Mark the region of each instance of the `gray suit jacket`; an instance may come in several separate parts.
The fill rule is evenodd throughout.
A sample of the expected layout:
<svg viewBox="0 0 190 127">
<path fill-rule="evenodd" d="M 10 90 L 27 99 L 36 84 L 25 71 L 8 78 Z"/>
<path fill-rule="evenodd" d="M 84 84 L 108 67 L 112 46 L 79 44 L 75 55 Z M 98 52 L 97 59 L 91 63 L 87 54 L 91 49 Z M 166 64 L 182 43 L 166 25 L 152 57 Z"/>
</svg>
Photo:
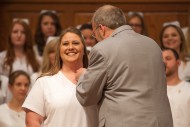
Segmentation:
<svg viewBox="0 0 190 127">
<path fill-rule="evenodd" d="M 116 29 L 111 36 L 104 40 L 98 43 L 92 50 L 90 54 L 90 61 L 89 66 L 85 74 L 80 77 L 77 88 L 77 97 L 80 103 L 85 106 L 91 105 L 98 104 L 99 108 L 99 127 L 168 127 L 172 127 L 173 125 L 171 112 L 169 102 L 167 97 L 165 73 L 165 69 L 164 64 L 162 58 L 162 53 L 160 47 L 151 39 L 145 36 L 136 33 L 130 28 L 132 27 L 125 25 L 127 26 L 122 26 Z"/>
</svg>

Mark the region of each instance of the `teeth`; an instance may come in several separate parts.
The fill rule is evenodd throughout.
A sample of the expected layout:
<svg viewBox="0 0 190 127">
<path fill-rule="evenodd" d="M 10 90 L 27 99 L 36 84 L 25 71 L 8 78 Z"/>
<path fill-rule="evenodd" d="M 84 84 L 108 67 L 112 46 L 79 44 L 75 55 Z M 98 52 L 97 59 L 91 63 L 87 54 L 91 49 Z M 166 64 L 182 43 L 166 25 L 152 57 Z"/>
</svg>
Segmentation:
<svg viewBox="0 0 190 127">
<path fill-rule="evenodd" d="M 75 53 L 69 53 L 66 55 L 71 56 L 75 55 Z"/>
</svg>

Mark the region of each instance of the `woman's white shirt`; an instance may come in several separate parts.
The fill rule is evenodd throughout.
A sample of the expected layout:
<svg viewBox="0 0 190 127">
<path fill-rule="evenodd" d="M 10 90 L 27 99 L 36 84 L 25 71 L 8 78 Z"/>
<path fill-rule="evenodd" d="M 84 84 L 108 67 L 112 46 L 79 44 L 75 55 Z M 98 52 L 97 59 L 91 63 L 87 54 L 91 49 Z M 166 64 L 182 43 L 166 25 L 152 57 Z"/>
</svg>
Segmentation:
<svg viewBox="0 0 190 127">
<path fill-rule="evenodd" d="M 0 87 L 0 104 L 1 104 L 5 103 L 7 91 L 8 91 L 8 78 L 6 76 L 0 75 L 1 86 Z"/>
<path fill-rule="evenodd" d="M 186 80 L 184 81 L 190 80 L 190 61 L 188 61 L 185 65 L 183 61 L 181 61 L 181 63 L 178 69 L 179 78 L 182 80 Z"/>
<path fill-rule="evenodd" d="M 9 108 L 7 104 L 6 103 L 1 105 L 0 106 L 0 127 L 26 127 L 25 120 L 26 113 L 24 111 L 18 112 L 15 111 Z"/>
<path fill-rule="evenodd" d="M 32 68 L 30 64 L 29 66 L 27 63 L 26 57 L 21 57 L 23 58 L 16 58 L 13 63 L 12 70 L 12 72 L 18 70 L 22 70 L 26 72 L 30 75 L 32 75 L 34 73 Z M 3 66 L 4 60 L 6 56 L 6 51 L 4 51 L 0 53 L 0 74 L 7 76 L 9 75 L 9 69 L 4 69 Z"/>
<path fill-rule="evenodd" d="M 31 90 L 23 105 L 23 107 L 29 109 L 46 118 L 43 123 L 43 127 L 75 127 L 97 127 L 97 110 L 96 106 L 84 107 L 81 106 L 76 97 L 76 85 L 72 83 L 69 79 L 68 80 L 60 70 L 58 73 L 52 76 L 45 76 L 38 79 L 37 80 Z"/>
</svg>

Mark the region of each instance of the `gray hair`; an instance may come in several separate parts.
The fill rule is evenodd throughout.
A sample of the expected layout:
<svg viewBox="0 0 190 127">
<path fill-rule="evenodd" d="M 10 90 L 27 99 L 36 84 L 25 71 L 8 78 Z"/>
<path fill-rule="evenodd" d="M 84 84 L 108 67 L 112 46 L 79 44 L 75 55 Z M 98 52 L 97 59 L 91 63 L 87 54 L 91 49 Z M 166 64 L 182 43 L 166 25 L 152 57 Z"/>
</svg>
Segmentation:
<svg viewBox="0 0 190 127">
<path fill-rule="evenodd" d="M 111 29 L 115 29 L 123 25 L 126 25 L 126 19 L 125 15 L 121 9 L 111 5 L 105 5 L 101 7 L 97 10 L 96 11 L 93 16 L 92 18 L 92 22 L 96 25 L 97 25 L 101 24 L 106 26 Z"/>
</svg>

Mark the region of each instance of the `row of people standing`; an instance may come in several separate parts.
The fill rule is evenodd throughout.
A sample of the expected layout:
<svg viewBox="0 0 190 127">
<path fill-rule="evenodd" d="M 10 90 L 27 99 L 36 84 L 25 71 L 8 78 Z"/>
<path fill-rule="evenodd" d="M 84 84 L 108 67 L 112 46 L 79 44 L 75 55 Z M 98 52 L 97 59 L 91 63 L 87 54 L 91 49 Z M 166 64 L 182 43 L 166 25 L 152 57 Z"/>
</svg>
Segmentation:
<svg viewBox="0 0 190 127">
<path fill-rule="evenodd" d="M 38 46 L 33 46 L 32 39 L 32 35 L 29 26 L 25 21 L 21 19 L 17 19 L 12 25 L 10 30 L 10 34 L 8 39 L 7 50 L 0 53 L 1 60 L 1 65 L 0 70 L 1 74 L 0 77 L 1 81 L 0 87 L 1 85 L 0 94 L 0 103 L 2 104 L 0 107 L 0 126 L 3 127 L 14 127 L 12 126 L 24 127 L 26 126 L 25 122 L 25 118 L 26 114 L 21 107 L 32 85 L 40 74 L 46 72 L 50 69 L 54 62 L 56 47 L 59 38 L 55 38 L 52 40 L 46 42 L 48 43 L 44 45 L 45 48 L 43 52 L 43 57 L 37 52 L 35 53 L 34 49 Z M 43 36 L 47 36 L 47 34 L 51 33 L 52 26 L 56 23 L 47 23 L 44 18 L 42 18 L 40 31 L 44 31 L 40 34 L 44 33 Z M 47 12 L 42 15 L 46 15 L 45 17 L 50 14 Z M 45 42 L 48 39 L 44 38 Z M 50 26 L 46 24 L 51 24 Z"/>
<path fill-rule="evenodd" d="M 0 53 L 1 62 L 0 63 L 0 74 L 7 76 L 12 72 L 16 70 L 23 70 L 27 72 L 30 76 L 34 73 L 39 71 L 40 69 L 41 61 L 42 63 L 41 57 L 48 37 L 51 36 L 58 36 L 61 32 L 62 29 L 58 18 L 57 15 L 50 11 L 49 11 L 41 13 L 39 19 L 39 20 L 37 25 L 35 37 L 35 44 L 33 44 L 33 39 L 29 25 L 26 23 L 21 19 L 19 19 L 13 22 L 9 32 L 10 33 L 8 38 L 7 49 L 4 51 Z"/>
<path fill-rule="evenodd" d="M 170 22 L 165 25 L 164 24 L 160 34 L 160 46 L 162 49 L 163 60 L 165 64 L 166 69 L 167 93 L 168 98 L 170 103 L 173 121 L 173 126 L 176 127 L 189 127 L 190 125 L 189 118 L 190 120 L 189 104 L 190 100 L 190 96 L 189 92 L 190 88 L 190 82 L 189 84 L 190 78 L 190 46 L 190 26 L 184 30 L 180 28 L 180 24 L 177 22 Z M 128 23 L 134 30 L 140 34 L 147 35 L 145 31 L 146 31 L 145 25 L 141 13 L 134 13 L 130 15 L 128 19 Z M 189 26 L 190 24 L 190 19 L 189 21 Z"/>
<path fill-rule="evenodd" d="M 67 71 L 62 71 L 66 73 L 67 73 Z M 71 52 L 71 54 L 72 54 L 72 53 Z M 63 64 L 63 63 L 62 62 L 62 64 Z M 60 69 L 60 68 L 59 67 L 59 69 Z M 66 74 L 66 75 L 67 75 L 68 74 Z M 42 113 L 42 115 L 43 115 L 43 114 Z M 41 117 L 40 116 L 40 118 L 41 118 Z"/>
<path fill-rule="evenodd" d="M 11 96 L 9 91 L 9 93 L 5 93 L 7 88 L 8 77 L 11 72 L 13 72 L 17 70 L 22 70 L 28 73 L 31 78 L 31 84 L 33 84 L 35 80 L 42 73 L 46 73 L 53 63 L 54 62 L 52 62 L 55 56 L 56 39 L 57 41 L 62 29 L 58 16 L 57 16 L 55 11 L 44 11 L 40 14 L 39 18 L 34 39 L 32 37 L 31 30 L 28 23 L 23 19 L 19 19 L 13 20 L 13 22 L 10 27 L 7 45 L 7 49 L 4 51 L 0 53 L 0 66 L 1 84 L 2 86 L 0 94 L 2 95 L 0 100 L 2 101 L 0 103 L 10 100 Z M 88 52 L 89 53 L 91 49 L 97 42 L 95 38 L 91 37 L 92 33 L 92 25 L 90 24 L 84 24 L 79 28 L 82 33 L 86 43 Z M 48 38 L 53 36 L 58 38 L 53 40 L 55 41 L 54 42 L 48 43 Z M 32 42 L 34 42 L 35 39 L 35 43 Z M 6 100 L 5 98 L 6 95 Z"/>
<path fill-rule="evenodd" d="M 1 73 L 1 77 L 5 77 L 6 81 L 2 83 L 10 85 L 3 90 L 5 91 L 3 95 L 2 102 L 7 102 L 0 106 L 0 111 L 5 113 L 7 115 L 0 115 L 1 119 L 0 122 L 0 126 L 7 127 L 15 126 L 24 127 L 26 126 L 25 121 L 25 113 L 21 107 L 31 86 L 29 84 L 33 85 L 37 78 L 41 75 L 47 75 L 55 61 L 55 51 L 59 48 L 58 43 L 62 39 L 56 38 L 50 41 L 47 41 L 49 36 L 52 36 L 53 31 L 55 31 L 54 23 L 50 21 L 50 16 L 44 15 L 51 13 L 53 12 L 47 12 L 40 15 L 41 22 L 41 29 L 37 31 L 41 31 L 41 33 L 37 35 L 45 34 L 42 38 L 45 43 L 37 44 L 33 47 L 32 41 L 31 32 L 28 25 L 23 20 L 19 19 L 13 22 L 13 25 L 10 31 L 10 45 L 13 50 L 19 46 L 23 54 L 29 51 L 32 54 L 30 58 L 28 58 L 25 56 L 23 57 L 23 61 L 18 64 L 18 62 L 15 63 L 15 60 L 17 57 L 13 51 L 13 62 L 9 64 L 7 68 L 2 68 Z M 88 126 L 85 119 L 88 118 L 91 122 L 95 121 L 91 117 L 93 114 L 96 115 L 95 112 L 97 110 L 93 110 L 94 113 L 90 113 L 87 117 L 84 111 L 90 109 L 83 109 L 81 105 L 75 100 L 73 107 L 75 103 L 78 108 L 70 110 L 78 110 L 78 115 L 79 117 L 75 114 L 76 119 L 81 125 Z M 82 49 L 85 54 L 85 58 L 84 62 L 86 66 L 88 62 L 87 59 L 87 55 L 85 43 L 81 34 L 80 35 L 80 31 L 75 28 L 66 29 L 65 34 L 69 32 L 74 34 L 76 36 L 80 37 L 78 41 L 74 40 L 73 45 L 82 41 L 83 44 Z M 34 60 L 39 68 L 34 71 L 30 63 L 30 62 Z M 17 73 L 18 77 L 15 77 L 14 81 L 10 84 L 11 76 L 11 75 Z M 20 79 L 20 75 L 28 79 L 26 80 Z M 96 42 L 93 37 L 94 42 L 88 46 L 93 46 Z M 22 100 L 18 100 L 18 97 L 22 95 Z M 7 74 L 3 74 L 4 70 L 6 70 Z M 84 31 L 87 27 L 82 26 Z M 26 46 L 29 42 L 31 46 Z M 48 125 L 52 123 L 44 122 Z M 4 61 L 2 60 L 2 65 L 4 65 Z M 96 126 L 96 122 L 94 122 L 94 127 Z M 72 123 L 70 121 L 69 119 L 68 124 Z M 92 27 L 88 28 L 92 31 Z M 30 42 L 26 41 L 30 38 Z M 2 58 L 4 60 L 6 60 L 6 57 Z M 63 113 L 64 109 L 59 113 Z M 75 123 L 77 127 L 79 123 Z M 5 76 L 10 76 L 10 77 L 6 78 Z M 63 64 L 62 60 L 59 61 Z M 34 110 L 27 107 L 32 111 Z M 25 86 L 21 86 L 22 83 Z M 44 99 L 39 101 L 45 101 Z M 73 120 L 74 117 L 70 118 Z M 6 121 L 7 118 L 9 122 Z M 64 45 L 61 42 L 60 44 Z M 71 85 L 74 87 L 74 84 Z M 79 121 L 78 118 L 81 118 Z M 15 64 L 17 65 L 15 68 Z M 55 89 L 57 88 L 55 85 Z M 16 90 L 16 94 L 14 94 Z M 81 113 L 83 113 L 81 117 Z M 56 122 L 52 124 L 58 123 Z M 56 63 L 59 64 L 59 62 Z M 19 68 L 16 67 L 19 66 Z M 6 55 L 6 50 L 5 53 Z M 56 67 L 58 66 L 53 66 Z"/>
<path fill-rule="evenodd" d="M 83 108 L 76 99 L 75 95 L 75 87 L 76 81 L 73 75 L 76 71 L 74 68 L 76 69 L 80 67 L 88 67 L 88 55 L 86 49 L 85 42 L 80 31 L 77 29 L 72 27 L 72 28 L 65 29 L 58 40 L 54 41 L 53 40 L 47 43 L 44 50 L 44 54 L 47 52 L 52 53 L 49 47 L 53 47 L 53 49 L 56 49 L 56 55 L 54 60 L 49 59 L 50 64 L 47 65 L 48 62 L 44 62 L 44 67 L 41 73 L 42 73 L 43 78 L 39 78 L 32 88 L 32 90 L 29 95 L 27 100 L 23 106 L 26 107 L 27 116 L 23 111 L 21 106 L 26 96 L 29 89 L 30 79 L 27 73 L 27 82 L 19 78 L 18 79 L 19 82 L 16 82 L 17 77 L 15 77 L 15 87 L 19 86 L 17 90 L 18 94 L 14 94 L 11 90 L 13 96 L 12 96 L 11 100 L 17 98 L 19 96 L 23 95 L 22 102 L 16 105 L 18 103 L 11 103 L 13 101 L 9 101 L 9 102 L 0 106 L 0 111 L 4 111 L 7 112 L 6 119 L 10 119 L 7 123 L 5 119 L 0 119 L 0 126 L 9 127 L 18 125 L 19 127 L 28 125 L 34 125 L 33 121 L 36 121 L 32 118 L 38 118 L 39 124 L 38 122 L 39 127 L 42 123 L 46 126 L 59 126 L 64 125 L 68 126 L 73 125 L 77 127 L 78 125 L 87 126 L 91 123 L 93 127 L 96 127 L 97 123 L 96 115 L 96 107 Z M 50 107 L 42 107 L 47 104 L 45 104 L 48 99 Z M 61 115 L 66 118 L 62 120 L 56 118 Z M 69 115 L 74 115 L 69 117 L 67 116 L 66 111 L 70 112 Z M 25 72 L 23 71 L 16 71 L 10 74 L 16 73 Z M 51 65 L 51 69 L 46 69 Z M 25 124 L 25 114 L 27 123 Z M 55 119 L 51 120 L 53 115 Z M 1 114 L 0 117 L 2 117 L 5 115 Z M 51 63 L 55 63 L 53 67 Z M 35 100 L 33 96 L 37 96 Z M 60 109 L 55 107 L 60 106 Z M 45 57 L 51 57 L 51 55 L 47 56 Z M 11 79 L 9 76 L 9 83 Z M 66 103 L 71 101 L 73 103 Z M 52 111 L 57 110 L 56 113 Z M 10 102 L 12 107 L 9 106 Z M 14 84 L 13 82 L 8 84 Z M 25 86 L 21 86 L 22 83 Z M 12 111 L 14 113 L 8 113 Z M 67 110 L 65 109 L 67 105 Z M 56 46 L 53 44 L 56 43 Z M 60 100 L 56 100 L 59 98 Z M 64 101 L 60 101 L 63 99 Z"/>
<path fill-rule="evenodd" d="M 40 70 L 40 65 L 42 62 L 41 58 L 42 56 L 45 45 L 49 36 L 58 36 L 61 32 L 62 28 L 58 17 L 55 13 L 57 13 L 53 11 L 44 11 L 40 14 L 35 34 L 35 45 L 33 46 L 31 31 L 28 25 L 23 22 L 20 20 L 14 21 L 11 28 L 9 32 L 9 37 L 7 45 L 7 50 L 0 53 L 0 58 L 2 59 L 0 63 L 0 73 L 8 77 L 9 73 L 15 70 L 19 69 L 27 71 L 30 75 Z M 187 33 L 187 38 L 184 38 L 184 36 L 180 28 L 174 26 L 176 29 L 180 39 L 179 39 L 177 43 L 179 43 L 178 48 L 181 46 L 180 53 L 179 50 L 181 60 L 184 62 L 184 66 L 180 68 L 180 78 L 185 79 L 189 79 L 190 75 L 190 74 L 186 74 L 190 71 L 188 68 L 184 69 L 188 62 L 187 56 L 189 56 L 188 53 L 188 46 L 186 42 L 187 42 L 190 35 L 188 34 Z M 138 33 L 145 35 L 147 35 L 147 32 L 143 18 L 139 13 L 133 13 L 128 15 L 128 24 Z M 83 34 L 86 41 L 87 49 L 90 49 L 89 50 L 97 43 L 95 39 L 91 36 L 93 32 L 92 31 L 92 26 L 89 24 L 85 24 L 80 27 L 80 29 Z M 160 36 L 161 36 L 160 39 L 161 47 L 165 46 L 168 47 L 168 45 L 171 49 L 172 47 L 177 48 L 172 45 L 177 45 L 173 43 L 169 44 L 170 45 L 165 44 L 165 36 L 162 36 L 163 32 L 164 34 L 165 29 L 169 27 L 169 24 L 162 29 Z M 32 50 L 32 46 L 33 48 L 35 50 Z M 35 51 L 35 56 L 34 54 Z M 183 65 L 182 63 L 181 66 Z"/>
<path fill-rule="evenodd" d="M 167 25 L 163 25 L 163 27 L 161 31 L 159 36 L 160 38 L 160 47 L 163 48 L 168 47 L 166 48 L 171 48 L 175 50 L 176 50 L 180 57 L 181 62 L 182 61 L 178 69 L 180 70 L 178 71 L 180 79 L 188 81 L 190 81 L 190 41 L 190 26 L 184 33 L 182 30 L 179 23 L 173 22 L 168 22 Z M 147 31 L 144 20 L 143 15 L 143 13 L 139 12 L 129 12 L 128 15 L 128 20 L 127 22 L 134 30 L 136 32 L 143 35 L 148 36 Z"/>
<path fill-rule="evenodd" d="M 33 38 L 32 35 L 31 30 L 27 21 L 23 19 L 18 19 L 14 20 L 10 27 L 9 32 L 9 33 L 6 45 L 7 45 L 7 49 L 6 50 L 1 52 L 0 55 L 0 82 L 1 80 L 0 89 L 0 103 L 8 102 L 11 98 L 11 94 L 7 87 L 8 83 L 8 78 L 11 73 L 17 70 L 22 70 L 26 72 L 29 76 L 35 77 L 36 73 L 39 73 L 44 70 L 47 69 L 47 66 L 50 67 L 49 64 L 50 64 L 49 59 L 45 58 L 42 60 L 42 53 L 46 44 L 47 38 L 50 36 L 58 36 L 61 32 L 61 26 L 58 17 L 55 13 L 55 12 L 50 11 L 46 11 L 42 13 L 41 13 L 39 17 L 39 20 L 35 36 L 36 43 L 34 44 Z M 48 44 L 47 49 L 48 50 L 45 54 L 44 52 L 45 57 L 49 54 L 50 50 L 52 55 L 55 50 L 56 50 L 53 46 L 53 44 L 55 48 L 55 43 L 51 44 Z M 34 80 L 31 80 L 33 85 Z"/>
</svg>

